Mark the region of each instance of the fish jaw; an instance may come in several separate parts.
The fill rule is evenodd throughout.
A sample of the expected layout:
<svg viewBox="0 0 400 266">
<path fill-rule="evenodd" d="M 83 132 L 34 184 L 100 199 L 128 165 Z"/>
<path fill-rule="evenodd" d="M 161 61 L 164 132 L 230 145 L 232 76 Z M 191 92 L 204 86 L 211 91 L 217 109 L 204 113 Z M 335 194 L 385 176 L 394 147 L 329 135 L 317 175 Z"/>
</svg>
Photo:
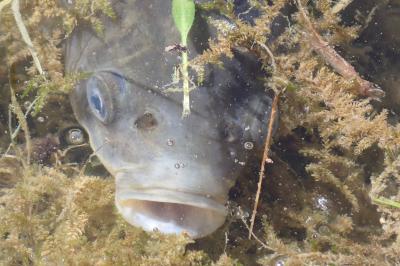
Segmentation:
<svg viewBox="0 0 400 266">
<path fill-rule="evenodd" d="M 185 233 L 194 239 L 203 237 L 210 234 L 219 228 L 224 222 L 228 211 L 224 205 L 226 198 L 218 195 L 227 195 L 227 192 L 216 195 L 201 193 L 192 188 L 185 187 L 182 183 L 176 184 L 175 189 L 173 184 L 160 184 L 155 187 L 143 187 L 143 184 L 134 183 L 135 178 L 131 178 L 125 174 L 116 176 L 116 190 L 115 203 L 119 212 L 126 221 L 132 225 L 139 227 L 147 231 L 152 231 L 157 230 L 163 233 L 170 234 L 178 234 Z M 145 178 L 151 179 L 151 176 Z M 168 177 L 165 178 L 167 183 Z M 130 185 L 126 184 L 130 181 Z"/>
</svg>

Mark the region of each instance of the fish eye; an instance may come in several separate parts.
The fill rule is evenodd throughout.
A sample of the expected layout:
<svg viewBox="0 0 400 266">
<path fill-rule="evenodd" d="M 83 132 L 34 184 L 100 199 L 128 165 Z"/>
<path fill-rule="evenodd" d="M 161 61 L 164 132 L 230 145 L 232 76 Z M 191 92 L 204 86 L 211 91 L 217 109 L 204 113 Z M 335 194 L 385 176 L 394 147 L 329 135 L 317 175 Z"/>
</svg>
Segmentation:
<svg viewBox="0 0 400 266">
<path fill-rule="evenodd" d="M 111 72 L 101 72 L 96 74 L 89 78 L 87 82 L 86 89 L 86 94 L 89 107 L 91 111 L 97 119 L 106 124 L 111 122 L 113 120 L 115 111 L 114 95 L 125 91 L 125 83 L 123 78 L 119 75 L 115 74 Z"/>
</svg>

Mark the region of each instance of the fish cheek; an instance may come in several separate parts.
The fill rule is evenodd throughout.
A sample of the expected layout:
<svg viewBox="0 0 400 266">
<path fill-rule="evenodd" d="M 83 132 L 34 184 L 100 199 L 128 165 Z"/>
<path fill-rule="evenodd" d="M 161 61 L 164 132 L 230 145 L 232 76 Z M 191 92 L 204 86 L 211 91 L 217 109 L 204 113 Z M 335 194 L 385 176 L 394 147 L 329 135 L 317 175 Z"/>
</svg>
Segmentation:
<svg viewBox="0 0 400 266">
<path fill-rule="evenodd" d="M 84 81 L 80 81 L 76 86 L 70 96 L 70 103 L 71 103 L 74 114 L 79 123 L 88 131 L 88 125 L 93 118 L 88 105 L 86 98 L 86 91 L 85 93 L 86 82 Z"/>
</svg>

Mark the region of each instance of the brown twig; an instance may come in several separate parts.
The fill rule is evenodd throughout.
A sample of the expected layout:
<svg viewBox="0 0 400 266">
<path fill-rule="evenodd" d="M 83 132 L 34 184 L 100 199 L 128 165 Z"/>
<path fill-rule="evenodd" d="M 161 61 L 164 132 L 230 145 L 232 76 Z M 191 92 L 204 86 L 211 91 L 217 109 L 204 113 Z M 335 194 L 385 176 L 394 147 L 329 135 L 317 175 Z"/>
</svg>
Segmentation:
<svg viewBox="0 0 400 266">
<path fill-rule="evenodd" d="M 278 91 L 275 91 L 275 95 L 273 100 L 269 122 L 267 135 L 265 143 L 263 156 L 259 173 L 259 178 L 257 191 L 252 214 L 250 221 L 249 235 L 248 237 L 250 240 L 253 234 L 253 229 L 258 206 L 260 198 L 261 190 L 262 186 L 262 182 L 264 175 L 266 163 L 272 163 L 272 161 L 269 157 L 269 153 L 272 140 L 273 130 L 275 122 L 278 105 L 279 95 Z"/>
<path fill-rule="evenodd" d="M 242 221 L 245 226 L 249 231 L 250 233 L 257 242 L 263 247 L 267 249 L 274 250 L 273 248 L 268 246 L 268 245 L 259 239 L 253 232 L 248 225 L 242 210 L 240 207 L 238 209 L 241 221 Z"/>
<path fill-rule="evenodd" d="M 350 64 L 329 45 L 319 34 L 316 30 L 307 14 L 307 12 L 302 5 L 300 0 L 296 0 L 299 11 L 304 21 L 304 25 L 307 31 L 305 35 L 313 50 L 321 56 L 325 61 L 328 64 L 339 74 L 346 79 L 353 80 L 357 83 L 358 87 L 358 91 L 361 95 L 379 99 L 384 96 L 384 92 L 376 85 L 362 78 L 357 72 L 354 67 Z"/>
</svg>

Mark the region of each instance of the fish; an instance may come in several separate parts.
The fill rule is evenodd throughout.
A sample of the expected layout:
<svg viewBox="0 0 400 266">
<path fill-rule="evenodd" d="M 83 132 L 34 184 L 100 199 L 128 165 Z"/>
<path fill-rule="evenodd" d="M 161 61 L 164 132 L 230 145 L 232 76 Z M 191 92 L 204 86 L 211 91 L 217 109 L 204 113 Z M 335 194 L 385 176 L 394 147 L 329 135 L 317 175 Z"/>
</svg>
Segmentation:
<svg viewBox="0 0 400 266">
<path fill-rule="evenodd" d="M 104 32 L 101 37 L 88 26 L 82 25 L 77 27 L 68 40 L 65 50 L 65 68 L 67 73 L 86 72 L 88 77 L 78 82 L 69 97 L 75 116 L 87 133 L 94 153 L 115 179 L 115 204 L 118 211 L 127 222 L 146 231 L 156 230 L 168 234 L 186 234 L 195 239 L 211 234 L 224 224 L 228 211 L 226 205 L 230 188 L 257 151 L 262 150 L 271 111 L 271 98 L 267 94 L 261 76 L 261 66 L 254 56 L 236 51 L 233 59 L 222 58 L 223 66 L 207 66 L 203 82 L 190 91 L 191 115 L 182 119 L 182 92 L 165 89 L 172 83 L 173 75 L 180 62 L 180 53 L 170 51 L 166 48 L 180 42 L 180 36 L 171 16 L 171 1 L 148 0 L 144 1 L 127 0 L 123 1 L 111 1 L 117 19 L 103 18 Z M 191 59 L 208 49 L 209 39 L 215 31 L 201 11 L 196 11 L 196 17 L 188 39 L 187 51 Z"/>
</svg>

